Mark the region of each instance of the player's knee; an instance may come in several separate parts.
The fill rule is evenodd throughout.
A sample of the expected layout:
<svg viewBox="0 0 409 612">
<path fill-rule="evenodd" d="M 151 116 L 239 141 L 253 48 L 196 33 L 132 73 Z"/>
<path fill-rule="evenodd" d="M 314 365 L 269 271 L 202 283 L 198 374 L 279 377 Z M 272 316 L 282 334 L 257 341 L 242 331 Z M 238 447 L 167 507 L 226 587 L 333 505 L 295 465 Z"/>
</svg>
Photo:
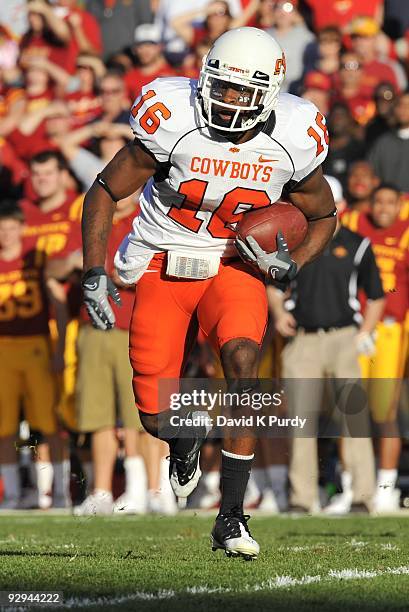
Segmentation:
<svg viewBox="0 0 409 612">
<path fill-rule="evenodd" d="M 173 424 L 172 419 L 174 416 L 174 412 L 170 410 L 165 410 L 156 414 L 152 414 L 146 413 L 140 410 L 139 412 L 140 420 L 145 430 L 150 434 L 155 437 L 168 442 L 173 439 L 177 438 L 180 434 L 184 437 L 187 437 L 181 434 L 182 429 L 180 426 Z"/>
<path fill-rule="evenodd" d="M 224 372 L 226 378 L 252 378 L 257 376 L 257 370 L 259 351 L 257 343 L 251 340 L 243 338 L 238 338 L 228 342 L 221 348 L 221 356 Z"/>
</svg>

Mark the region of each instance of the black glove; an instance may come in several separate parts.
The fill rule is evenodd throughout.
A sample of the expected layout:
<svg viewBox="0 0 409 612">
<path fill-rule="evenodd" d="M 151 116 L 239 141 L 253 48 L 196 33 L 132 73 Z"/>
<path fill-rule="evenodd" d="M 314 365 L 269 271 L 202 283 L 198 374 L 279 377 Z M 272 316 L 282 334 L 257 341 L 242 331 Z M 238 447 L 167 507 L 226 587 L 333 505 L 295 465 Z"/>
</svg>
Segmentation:
<svg viewBox="0 0 409 612">
<path fill-rule="evenodd" d="M 267 276 L 275 281 L 285 282 L 293 280 L 297 273 L 297 265 L 291 258 L 286 242 L 281 231 L 277 232 L 277 251 L 270 253 L 266 253 L 252 236 L 248 236 L 245 242 L 237 237 L 235 241 L 235 245 L 241 257 L 245 262 L 257 267 Z"/>
<path fill-rule="evenodd" d="M 88 270 L 84 275 L 82 281 L 82 285 L 84 296 L 84 302 L 91 320 L 93 326 L 98 329 L 105 330 L 113 328 L 115 323 L 115 317 L 108 298 L 109 295 L 118 306 L 122 305 L 118 290 L 112 281 L 107 275 L 103 267 L 96 267 Z"/>
</svg>

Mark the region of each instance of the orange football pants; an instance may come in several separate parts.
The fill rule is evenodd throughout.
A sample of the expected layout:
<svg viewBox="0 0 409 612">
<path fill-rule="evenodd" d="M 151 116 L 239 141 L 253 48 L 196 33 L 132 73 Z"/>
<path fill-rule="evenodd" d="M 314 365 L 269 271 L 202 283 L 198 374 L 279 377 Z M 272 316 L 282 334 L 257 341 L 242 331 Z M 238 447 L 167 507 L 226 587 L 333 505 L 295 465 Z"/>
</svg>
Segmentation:
<svg viewBox="0 0 409 612">
<path fill-rule="evenodd" d="M 222 259 L 217 276 L 204 280 L 189 280 L 172 278 L 166 275 L 166 253 L 159 253 L 154 256 L 147 271 L 137 283 L 136 294 L 130 329 L 130 359 L 133 370 L 133 386 L 136 404 L 143 412 L 154 414 L 169 408 L 169 393 L 159 393 L 160 380 L 168 380 L 173 390 L 178 390 L 178 380 L 183 374 L 187 359 L 196 339 L 199 328 L 217 351 L 227 342 L 235 338 L 248 338 L 261 345 L 267 322 L 267 301 L 263 279 L 238 259 Z"/>
</svg>

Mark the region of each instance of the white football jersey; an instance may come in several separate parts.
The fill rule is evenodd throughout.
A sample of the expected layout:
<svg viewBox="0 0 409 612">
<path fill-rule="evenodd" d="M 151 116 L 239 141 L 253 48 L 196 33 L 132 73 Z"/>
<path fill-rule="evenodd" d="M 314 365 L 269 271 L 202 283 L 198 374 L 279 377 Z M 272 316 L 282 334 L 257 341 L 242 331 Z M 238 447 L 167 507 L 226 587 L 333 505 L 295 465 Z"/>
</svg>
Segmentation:
<svg viewBox="0 0 409 612">
<path fill-rule="evenodd" d="M 280 95 L 277 107 L 262 131 L 249 141 L 237 145 L 209 130 L 197 112 L 195 105 L 197 82 L 186 78 L 158 78 L 143 88 L 131 110 L 130 123 L 135 136 L 159 163 L 159 171 L 146 185 L 140 200 L 141 212 L 134 220 L 133 230 L 121 247 L 122 256 L 128 249 L 135 254 L 140 249 L 154 252 L 180 250 L 192 252 L 204 251 L 222 256 L 238 255 L 232 243 L 235 236 L 234 228 L 246 211 L 271 205 L 279 199 L 284 187 L 291 189 L 317 168 L 325 159 L 328 148 L 328 134 L 324 118 L 311 102 L 289 94 Z"/>
</svg>

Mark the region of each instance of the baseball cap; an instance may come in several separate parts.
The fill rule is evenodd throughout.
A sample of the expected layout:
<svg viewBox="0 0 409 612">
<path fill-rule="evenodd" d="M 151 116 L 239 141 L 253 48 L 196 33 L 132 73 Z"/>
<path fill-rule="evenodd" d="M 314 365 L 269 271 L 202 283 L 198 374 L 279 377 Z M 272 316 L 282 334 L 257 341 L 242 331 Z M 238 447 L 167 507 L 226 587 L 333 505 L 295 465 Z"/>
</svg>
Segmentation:
<svg viewBox="0 0 409 612">
<path fill-rule="evenodd" d="M 134 43 L 138 44 L 150 42 L 150 43 L 159 44 L 161 41 L 161 35 L 160 30 L 158 26 L 154 24 L 142 24 L 135 29 L 134 38 Z"/>
<path fill-rule="evenodd" d="M 362 17 L 358 17 L 351 22 L 351 36 L 355 36 L 366 37 L 374 36 L 378 34 L 380 29 L 378 24 L 373 18 L 364 16 Z"/>
<path fill-rule="evenodd" d="M 316 89 L 327 92 L 331 89 L 331 79 L 327 75 L 317 71 L 310 71 L 306 76 L 303 83 L 305 89 Z"/>
</svg>

